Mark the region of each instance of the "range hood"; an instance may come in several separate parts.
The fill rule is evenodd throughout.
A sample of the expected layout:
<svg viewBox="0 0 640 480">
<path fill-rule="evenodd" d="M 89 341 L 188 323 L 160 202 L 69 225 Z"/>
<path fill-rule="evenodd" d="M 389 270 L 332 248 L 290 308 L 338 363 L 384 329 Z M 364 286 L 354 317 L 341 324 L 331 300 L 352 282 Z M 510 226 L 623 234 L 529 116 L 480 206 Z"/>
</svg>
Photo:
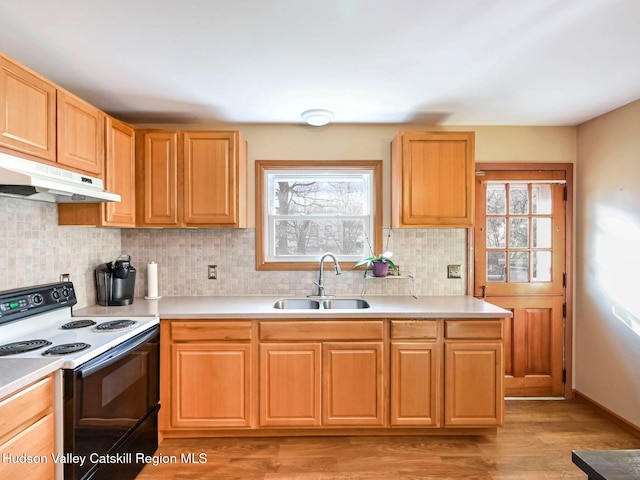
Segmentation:
<svg viewBox="0 0 640 480">
<path fill-rule="evenodd" d="M 53 166 L 16 157 L 0 152 L 0 195 L 42 201 L 62 203 L 80 203 L 119 202 L 121 199 L 120 195 L 105 191 L 102 180 L 97 178 Z"/>
</svg>

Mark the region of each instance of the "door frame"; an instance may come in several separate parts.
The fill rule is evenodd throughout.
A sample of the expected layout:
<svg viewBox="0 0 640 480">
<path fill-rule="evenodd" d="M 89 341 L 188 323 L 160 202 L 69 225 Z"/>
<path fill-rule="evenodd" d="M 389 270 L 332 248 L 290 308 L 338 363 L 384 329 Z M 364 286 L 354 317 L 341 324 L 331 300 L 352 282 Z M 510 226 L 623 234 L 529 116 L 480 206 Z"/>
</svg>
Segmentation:
<svg viewBox="0 0 640 480">
<path fill-rule="evenodd" d="M 566 307 L 564 321 L 564 337 L 563 342 L 564 348 L 563 357 L 565 374 L 564 391 L 564 398 L 573 399 L 573 323 L 574 245 L 574 198 L 573 177 L 574 163 L 542 163 L 526 162 L 522 163 L 476 162 L 475 171 L 524 171 L 531 170 L 548 171 L 555 170 L 564 172 L 566 180 L 565 229 L 565 271 L 566 275 L 565 288 L 565 299 Z M 475 249 L 474 228 L 468 228 L 468 263 L 467 288 L 468 294 L 473 296 L 474 289 L 474 263 Z M 475 208 L 481 208 L 477 204 Z"/>
</svg>

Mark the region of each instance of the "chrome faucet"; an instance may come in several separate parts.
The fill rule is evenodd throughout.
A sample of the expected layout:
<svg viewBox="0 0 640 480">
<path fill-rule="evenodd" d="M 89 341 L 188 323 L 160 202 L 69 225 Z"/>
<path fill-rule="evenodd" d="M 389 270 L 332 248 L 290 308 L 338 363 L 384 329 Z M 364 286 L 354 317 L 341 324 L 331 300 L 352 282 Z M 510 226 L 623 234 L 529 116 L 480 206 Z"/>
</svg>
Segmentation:
<svg viewBox="0 0 640 480">
<path fill-rule="evenodd" d="M 319 276 L 318 281 L 313 283 L 318 287 L 318 291 L 316 295 L 308 295 L 309 298 L 323 298 L 334 297 L 334 295 L 325 295 L 323 264 L 327 256 L 333 260 L 335 269 L 336 275 L 340 275 L 342 272 L 339 264 L 336 258 L 333 254 L 329 253 L 325 253 L 320 259 L 319 264 Z"/>
</svg>

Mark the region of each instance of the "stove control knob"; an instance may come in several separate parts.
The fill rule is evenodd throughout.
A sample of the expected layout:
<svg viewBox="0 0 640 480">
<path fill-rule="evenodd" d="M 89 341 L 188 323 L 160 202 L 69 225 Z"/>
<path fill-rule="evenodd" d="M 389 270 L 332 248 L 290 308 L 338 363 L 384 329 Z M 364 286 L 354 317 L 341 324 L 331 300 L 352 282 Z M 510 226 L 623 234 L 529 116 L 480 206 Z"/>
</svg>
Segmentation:
<svg viewBox="0 0 640 480">
<path fill-rule="evenodd" d="M 68 298 L 70 294 L 70 290 L 66 287 L 62 289 L 62 295 L 66 298 Z"/>
<path fill-rule="evenodd" d="M 53 299 L 58 300 L 59 300 L 61 296 L 59 291 L 55 290 L 54 290 L 52 294 Z"/>
<path fill-rule="evenodd" d="M 40 305 L 43 301 L 44 300 L 41 294 L 35 294 L 32 299 L 33 303 L 36 305 Z"/>
</svg>

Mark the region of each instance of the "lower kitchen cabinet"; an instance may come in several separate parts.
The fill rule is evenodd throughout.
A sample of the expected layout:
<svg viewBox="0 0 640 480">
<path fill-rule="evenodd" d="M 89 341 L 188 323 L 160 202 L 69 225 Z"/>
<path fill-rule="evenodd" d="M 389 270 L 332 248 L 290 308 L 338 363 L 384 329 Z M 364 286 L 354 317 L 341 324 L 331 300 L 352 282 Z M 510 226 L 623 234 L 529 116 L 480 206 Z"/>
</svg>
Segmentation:
<svg viewBox="0 0 640 480">
<path fill-rule="evenodd" d="M 323 343 L 323 413 L 322 423 L 326 426 L 384 426 L 384 394 L 383 373 L 384 363 L 382 342 L 344 342 L 334 343 Z"/>
<path fill-rule="evenodd" d="M 445 426 L 502 426 L 504 422 L 504 376 L 502 334 L 502 320 L 479 320 L 474 322 L 453 320 L 445 322 L 445 388 L 444 392 L 445 404 Z"/>
<path fill-rule="evenodd" d="M 381 427 L 384 423 L 384 358 L 383 353 L 384 321 L 325 321 L 319 322 L 303 320 L 299 321 L 284 321 L 260 322 L 260 426 L 306 426 L 323 427 L 372 425 Z"/>
<path fill-rule="evenodd" d="M 54 393 L 53 377 L 49 376 L 0 401 L 0 478 L 5 479 L 38 480 L 55 479 L 55 465 L 51 458 L 54 451 L 54 415 L 53 411 Z M 10 459 L 25 455 L 34 458 L 46 457 L 48 461 L 29 463 Z"/>
<path fill-rule="evenodd" d="M 169 330 L 170 343 L 168 349 L 163 349 L 161 362 L 165 372 L 170 372 L 169 382 L 161 382 L 161 403 L 169 407 L 168 411 L 169 419 L 164 418 L 161 422 L 163 426 L 180 429 L 226 428 L 247 427 L 251 426 L 252 412 L 251 390 L 252 382 L 252 368 L 251 322 L 228 322 L 224 323 L 195 321 L 175 321 L 162 326 L 164 331 Z"/>
<path fill-rule="evenodd" d="M 504 423 L 502 319 L 332 319 L 256 320 L 162 320 L 161 379 L 161 433 L 168 437 L 192 436 L 277 435 L 280 430 L 283 435 L 370 434 L 400 434 L 491 433 Z"/>
<path fill-rule="evenodd" d="M 391 345 L 391 398 L 390 403 L 391 413 L 390 422 L 392 426 L 440 426 L 440 398 L 442 394 L 440 386 L 441 370 L 440 346 L 433 342 L 398 342 L 394 341 Z"/>
<path fill-rule="evenodd" d="M 260 344 L 260 426 L 319 426 L 321 422 L 320 412 L 321 390 L 321 343 L 289 343 L 283 344 Z"/>
<path fill-rule="evenodd" d="M 417 320 L 390 320 L 391 351 L 390 392 L 390 425 L 395 426 L 411 426 L 440 427 L 442 387 L 441 389 L 442 373 L 441 344 L 439 340 L 439 320 Z"/>
</svg>

